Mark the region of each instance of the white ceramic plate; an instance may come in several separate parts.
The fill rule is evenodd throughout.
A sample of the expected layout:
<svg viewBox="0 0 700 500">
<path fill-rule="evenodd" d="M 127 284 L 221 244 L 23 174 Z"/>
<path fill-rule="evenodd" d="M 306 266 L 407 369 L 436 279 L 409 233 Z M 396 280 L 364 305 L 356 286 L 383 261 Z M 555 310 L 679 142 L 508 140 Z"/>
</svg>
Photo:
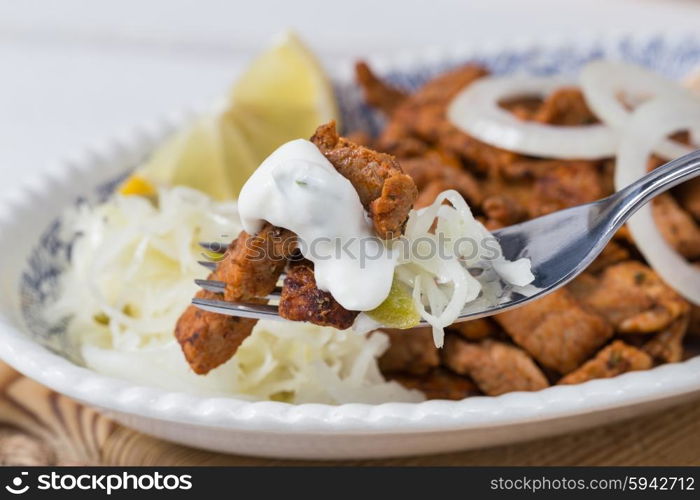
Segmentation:
<svg viewBox="0 0 700 500">
<path fill-rule="evenodd" d="M 115 181 L 140 162 L 158 141 L 182 123 L 181 119 L 161 121 L 125 137 L 85 151 L 80 157 L 54 165 L 44 176 L 0 202 L 0 287 L 0 356 L 19 371 L 60 392 L 107 411 L 115 419 L 140 431 L 184 444 L 220 451 L 264 456 L 298 458 L 366 458 L 442 452 L 513 442 L 598 425 L 663 407 L 700 395 L 700 358 L 576 386 L 553 387 L 536 393 L 513 393 L 498 397 L 475 397 L 460 401 L 430 401 L 417 404 L 393 403 L 378 405 L 292 405 L 275 402 L 248 402 L 230 398 L 207 398 L 135 385 L 119 379 L 104 376 L 68 361 L 71 354 L 62 339 L 61 329 L 41 321 L 41 308 L 55 290 L 56 280 L 66 262 L 68 247 L 57 216 L 79 197 L 103 198 L 114 186 Z M 574 42 L 519 43 L 511 46 L 437 51 L 374 63 L 396 83 L 413 87 L 432 75 L 466 60 L 478 60 L 498 72 L 571 73 L 588 60 L 599 57 L 622 58 L 638 62 L 678 78 L 700 63 L 700 40 L 688 37 L 618 37 Z M 346 125 L 373 130 L 379 126 L 378 117 L 360 103 L 358 92 L 341 76 L 348 73 L 348 66 L 338 69 L 337 87 Z"/>
</svg>

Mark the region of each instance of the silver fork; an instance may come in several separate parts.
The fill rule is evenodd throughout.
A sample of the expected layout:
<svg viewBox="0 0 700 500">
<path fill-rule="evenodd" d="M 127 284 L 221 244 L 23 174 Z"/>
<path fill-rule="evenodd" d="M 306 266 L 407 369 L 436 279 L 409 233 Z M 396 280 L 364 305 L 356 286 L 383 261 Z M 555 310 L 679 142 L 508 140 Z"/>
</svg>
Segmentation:
<svg viewBox="0 0 700 500">
<path fill-rule="evenodd" d="M 638 209 L 657 195 L 679 184 L 700 174 L 700 149 L 660 167 L 609 197 L 597 201 L 556 212 L 492 232 L 502 247 L 503 255 L 510 260 L 526 257 L 530 259 L 535 280 L 533 284 L 537 289 L 534 293 L 526 295 L 514 293 L 500 303 L 476 309 L 467 307 L 456 321 L 462 321 L 492 315 L 520 306 L 544 296 L 563 286 L 583 271 L 600 253 L 615 233 Z M 280 319 L 277 305 L 267 304 L 233 303 L 220 300 L 194 298 L 192 303 L 202 309 L 222 314 L 260 319 Z M 225 283 L 209 280 L 196 280 L 198 285 L 213 292 L 223 292 Z M 267 298 L 278 299 L 280 294 L 280 286 Z M 207 267 L 215 267 L 215 264 L 204 262 Z"/>
</svg>

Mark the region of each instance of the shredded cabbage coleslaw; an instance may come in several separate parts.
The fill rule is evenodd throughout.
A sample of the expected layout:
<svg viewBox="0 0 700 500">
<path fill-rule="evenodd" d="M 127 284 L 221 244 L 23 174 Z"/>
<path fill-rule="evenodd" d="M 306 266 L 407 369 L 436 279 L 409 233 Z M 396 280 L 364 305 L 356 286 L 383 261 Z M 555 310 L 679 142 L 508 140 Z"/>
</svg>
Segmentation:
<svg viewBox="0 0 700 500">
<path fill-rule="evenodd" d="M 411 212 L 405 232 L 405 238 L 412 246 L 412 250 L 397 262 L 396 277 L 410 289 L 414 304 L 422 319 L 432 326 L 435 345 L 442 347 L 444 340 L 444 329 L 455 321 L 467 305 L 484 306 L 497 303 L 506 285 L 522 293 L 528 293 L 525 287 L 534 280 L 528 259 L 521 259 L 512 262 L 505 259 L 497 242 L 491 234 L 473 215 L 467 204 L 459 193 L 453 190 L 447 190 L 440 194 L 430 206 Z M 420 248 L 420 244 L 426 247 L 424 253 Z"/>
<path fill-rule="evenodd" d="M 77 235 L 72 249 L 71 264 L 62 276 L 60 297 L 48 312 L 57 322 L 69 315 L 69 333 L 80 345 L 85 364 L 96 371 L 134 381 L 197 394 L 228 395 L 257 400 L 276 400 L 294 403 L 376 403 L 388 401 L 419 401 L 425 398 L 420 392 L 406 389 L 397 383 L 384 381 L 376 361 L 388 347 L 388 338 L 379 331 L 367 336 L 350 331 L 339 331 L 303 323 L 277 322 L 259 322 L 231 360 L 204 376 L 194 374 L 188 366 L 173 335 L 174 324 L 197 290 L 194 279 L 206 277 L 207 271 L 197 261 L 204 259 L 201 241 L 229 241 L 241 230 L 236 204 L 215 202 L 198 191 L 183 187 L 158 190 L 157 204 L 145 197 L 117 195 L 95 208 L 84 204 L 77 207 L 65 219 Z"/>
</svg>

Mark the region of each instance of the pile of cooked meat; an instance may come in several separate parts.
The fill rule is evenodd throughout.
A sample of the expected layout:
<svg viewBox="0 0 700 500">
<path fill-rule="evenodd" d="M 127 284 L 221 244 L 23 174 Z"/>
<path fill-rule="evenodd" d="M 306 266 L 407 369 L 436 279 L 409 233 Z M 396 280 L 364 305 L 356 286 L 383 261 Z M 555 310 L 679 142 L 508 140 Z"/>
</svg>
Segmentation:
<svg viewBox="0 0 700 500">
<path fill-rule="evenodd" d="M 392 343 L 379 362 L 384 375 L 408 387 L 420 389 L 430 398 L 459 399 L 476 394 L 497 395 L 513 391 L 533 391 L 555 384 L 573 384 L 681 360 L 690 355 L 686 339 L 700 336 L 700 308 L 693 306 L 671 289 L 644 262 L 624 227 L 587 271 L 569 285 L 527 306 L 492 317 L 448 326 L 445 348 L 435 348 L 429 328 L 385 331 Z M 471 64 L 440 75 L 411 94 L 379 80 L 365 63 L 358 63 L 356 74 L 368 104 L 385 114 L 386 126 L 375 139 L 359 131 L 339 138 L 332 123 L 320 127 L 312 140 L 340 173 L 351 181 L 372 219 L 376 233 L 385 239 L 399 236 L 411 209 L 430 205 L 441 191 L 455 188 L 489 229 L 496 229 L 607 196 L 613 192 L 614 160 L 555 160 L 530 157 L 492 147 L 465 134 L 446 119 L 446 107 L 459 91 L 489 72 L 483 67 Z M 210 278 L 227 282 L 225 300 L 260 302 L 275 288 L 279 276 L 286 270 L 279 312 L 285 318 L 344 328 L 351 325 L 357 313 L 343 309 L 329 294 L 316 288 L 312 264 L 298 256 L 293 233 L 267 224 L 257 235 L 240 234 Z M 229 359 L 254 326 L 255 320 L 215 315 L 190 306 L 179 321 L 175 333 L 194 372 L 205 373 Z M 694 179 L 653 201 L 654 216 L 666 240 L 683 256 L 700 264 L 700 179 Z M 521 98 L 500 104 L 521 119 L 562 126 L 597 123 L 578 88 L 565 87 L 543 99 Z M 283 258 L 268 262 L 252 262 L 248 255 L 256 246 Z M 213 293 L 201 290 L 197 296 L 215 298 Z M 658 159 L 651 158 L 649 169 L 662 164 Z M 688 140 L 680 133 L 676 140 Z"/>
</svg>

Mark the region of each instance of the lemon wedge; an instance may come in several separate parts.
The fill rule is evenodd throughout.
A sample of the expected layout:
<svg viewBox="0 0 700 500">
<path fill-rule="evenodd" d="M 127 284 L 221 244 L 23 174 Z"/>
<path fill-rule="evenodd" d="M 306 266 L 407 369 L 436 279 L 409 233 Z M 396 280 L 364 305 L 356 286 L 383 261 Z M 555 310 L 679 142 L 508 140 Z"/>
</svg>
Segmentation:
<svg viewBox="0 0 700 500">
<path fill-rule="evenodd" d="M 293 33 L 287 33 L 254 60 L 246 71 L 234 85 L 223 110 L 200 118 L 164 142 L 135 174 L 157 185 L 184 185 L 198 189 L 218 200 L 235 199 L 247 178 L 268 155 L 285 142 L 299 138 L 308 138 L 318 125 L 337 118 L 338 113 L 332 86 L 316 58 Z"/>
<path fill-rule="evenodd" d="M 155 184 L 168 186 L 183 185 L 200 190 L 217 200 L 233 199 L 237 192 L 229 179 L 229 170 L 245 168 L 251 171 L 255 168 L 251 163 L 245 164 L 245 151 L 242 151 L 241 159 L 230 166 L 225 157 L 225 139 L 221 132 L 220 117 L 209 115 L 197 119 L 186 128 L 176 133 L 154 151 L 147 163 L 127 180 L 125 184 L 129 183 L 132 177 L 140 176 Z"/>
<path fill-rule="evenodd" d="M 231 105 L 224 118 L 241 130 L 253 150 L 265 157 L 284 142 L 297 138 L 308 138 L 319 125 L 337 117 L 338 113 L 332 86 L 316 58 L 293 33 L 286 33 L 266 52 L 257 58 L 234 86 L 230 96 Z"/>
<path fill-rule="evenodd" d="M 394 278 L 388 297 L 375 309 L 366 313 L 371 318 L 385 326 L 400 329 L 406 329 L 411 328 L 420 323 L 420 315 L 415 306 L 410 292 L 406 286 Z"/>
</svg>

